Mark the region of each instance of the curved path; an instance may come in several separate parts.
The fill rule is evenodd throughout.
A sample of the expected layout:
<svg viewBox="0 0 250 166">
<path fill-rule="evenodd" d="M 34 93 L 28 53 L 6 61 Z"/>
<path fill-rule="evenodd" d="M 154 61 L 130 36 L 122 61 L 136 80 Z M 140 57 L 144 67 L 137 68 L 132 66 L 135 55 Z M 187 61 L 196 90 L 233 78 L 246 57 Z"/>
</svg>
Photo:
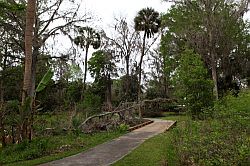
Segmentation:
<svg viewBox="0 0 250 166">
<path fill-rule="evenodd" d="M 167 130 L 177 122 L 173 121 L 156 119 L 150 119 L 154 121 L 154 122 L 148 125 L 141 128 L 135 130 L 120 137 L 105 143 L 97 146 L 84 152 L 58 160 L 43 164 L 40 166 L 107 166 L 112 164 L 119 160 L 125 156 L 137 147 L 147 139 L 152 137 Z"/>
</svg>

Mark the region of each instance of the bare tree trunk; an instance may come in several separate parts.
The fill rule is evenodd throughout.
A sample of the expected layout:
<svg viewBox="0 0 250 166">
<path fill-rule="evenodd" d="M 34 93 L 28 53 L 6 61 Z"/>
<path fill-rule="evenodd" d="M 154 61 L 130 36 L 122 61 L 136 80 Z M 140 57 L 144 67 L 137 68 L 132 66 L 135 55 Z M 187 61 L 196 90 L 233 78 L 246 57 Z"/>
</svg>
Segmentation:
<svg viewBox="0 0 250 166">
<path fill-rule="evenodd" d="M 5 134 L 4 129 L 3 116 L 1 112 L 0 115 L 1 113 L 0 117 L 1 115 L 0 120 L 0 124 L 1 132 L 0 130 L 1 135 L 1 139 L 2 147 L 5 147 L 6 145 Z"/>
<path fill-rule="evenodd" d="M 126 56 L 125 58 L 126 64 L 126 80 L 125 78 L 126 84 L 126 89 L 125 91 L 126 101 L 129 97 L 128 93 L 129 95 L 130 84 L 129 69 L 129 57 Z"/>
<path fill-rule="evenodd" d="M 84 66 L 85 67 L 84 71 L 85 69 L 84 73 L 83 88 L 81 96 L 81 100 L 83 100 L 84 96 L 84 93 L 86 89 L 86 80 L 88 67 L 88 63 L 87 65 L 88 60 L 87 57 L 88 59 L 88 54 L 89 44 L 87 44 L 86 47 L 85 57 Z"/>
<path fill-rule="evenodd" d="M 209 35 L 209 39 L 210 53 L 209 51 L 211 58 L 211 63 L 212 77 L 214 85 L 213 91 L 214 93 L 215 98 L 216 96 L 216 100 L 218 100 L 218 90 L 217 75 L 217 61 L 215 57 L 215 54 L 213 50 L 214 49 L 213 46 L 213 38 L 211 30 L 212 31 L 210 28 Z"/>
<path fill-rule="evenodd" d="M 218 99 L 218 88 L 217 77 L 216 62 L 216 61 L 213 54 L 211 55 L 212 59 L 211 67 L 212 69 L 212 77 L 214 85 L 214 87 L 213 91 L 217 101 Z"/>
<path fill-rule="evenodd" d="M 129 72 L 129 56 L 126 56 L 125 60 L 126 62 L 126 74 L 128 77 L 130 73 Z"/>
<path fill-rule="evenodd" d="M 162 54 L 163 58 L 163 75 L 164 83 L 163 81 L 164 85 L 164 96 L 165 98 L 169 98 L 169 91 L 168 82 L 165 69 L 166 69 L 167 66 L 165 56 L 163 55 Z"/>
<path fill-rule="evenodd" d="M 3 82 L 1 77 L 0 84 L 0 126 L 1 130 L 0 133 L 1 137 L 2 147 L 5 147 L 6 145 L 5 136 L 4 129 L 4 125 L 3 121 L 4 117 L 3 102 L 4 101 L 3 96 Z"/>
<path fill-rule="evenodd" d="M 36 9 L 36 0 L 28 0 L 27 5 L 26 14 L 26 18 L 25 37 L 25 65 L 24 78 L 22 96 L 22 105 L 24 105 L 27 98 L 27 97 L 31 97 L 31 99 L 33 95 L 32 86 L 32 63 L 33 59 L 32 55 L 33 37 L 34 28 L 33 27 L 35 21 Z M 23 123 L 23 124 L 21 127 L 21 132 L 22 138 L 20 139 L 24 139 L 27 138 L 27 121 L 26 119 Z M 31 111 L 31 103 L 30 106 L 30 110 L 28 111 Z"/>
<path fill-rule="evenodd" d="M 142 65 L 144 54 L 145 48 L 146 32 L 147 31 L 144 31 L 143 42 L 142 48 L 140 61 L 139 64 L 139 73 L 138 88 L 138 104 L 141 100 L 141 79 L 142 69 L 141 71 Z M 142 115 L 141 106 L 139 106 L 139 117 L 142 118 Z"/>
<path fill-rule="evenodd" d="M 112 89 L 111 85 L 112 87 L 111 83 L 112 84 L 110 76 L 110 74 L 108 74 L 107 81 L 107 88 L 106 93 L 107 91 L 106 98 L 107 100 L 106 101 L 108 106 L 108 110 L 111 111 L 112 109 L 112 104 L 111 102 L 112 96 L 111 92 L 112 94 L 111 90 L 112 91 L 111 87 Z"/>
<path fill-rule="evenodd" d="M 31 116 L 27 126 L 28 128 L 28 136 L 29 140 L 32 140 L 33 130 L 33 120 L 35 104 L 35 92 L 36 76 L 36 70 L 37 58 L 39 54 L 39 49 L 40 47 L 36 44 L 34 44 L 34 47 L 32 55 L 32 72 L 31 79 L 32 83 L 31 96 L 32 99 L 31 104 Z"/>
</svg>

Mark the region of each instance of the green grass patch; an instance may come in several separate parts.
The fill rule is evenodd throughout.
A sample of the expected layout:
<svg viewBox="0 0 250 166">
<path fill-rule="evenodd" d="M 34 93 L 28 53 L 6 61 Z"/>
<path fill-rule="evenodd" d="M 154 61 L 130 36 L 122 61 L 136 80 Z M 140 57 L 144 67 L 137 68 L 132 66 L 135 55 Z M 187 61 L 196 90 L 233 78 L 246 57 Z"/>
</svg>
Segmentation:
<svg viewBox="0 0 250 166">
<path fill-rule="evenodd" d="M 156 136 L 146 141 L 140 146 L 131 153 L 126 156 L 126 157 L 114 164 L 112 165 L 115 166 L 140 166 L 146 165 L 151 166 L 158 166 L 165 162 L 165 155 L 167 150 L 167 146 L 166 142 L 169 142 L 169 138 L 167 134 L 165 133 Z"/>
<path fill-rule="evenodd" d="M 54 136 L 38 138 L 33 139 L 32 142 L 24 142 L 20 144 L 15 145 L 11 145 L 5 148 L 0 150 L 0 164 L 9 165 L 24 165 L 26 166 L 31 165 L 35 165 L 48 162 L 54 160 L 82 152 L 90 148 L 107 141 L 115 138 L 123 134 L 122 132 L 115 131 L 113 132 L 109 132 L 97 133 L 89 135 L 85 134 L 70 133 L 70 134 Z"/>
<path fill-rule="evenodd" d="M 174 152 L 173 147 L 171 144 L 171 140 L 173 132 L 171 129 L 169 132 L 163 133 L 156 136 L 147 140 L 141 145 L 129 154 L 119 161 L 112 165 L 115 166 L 128 166 L 126 165 L 141 166 L 143 165 L 148 166 L 155 166 L 164 165 L 172 163 L 173 166 L 175 165 L 176 161 L 175 162 L 176 157 Z M 164 113 L 165 117 L 161 117 L 161 119 L 170 120 L 176 120 L 177 122 L 177 128 L 181 127 L 185 121 L 189 119 L 190 118 L 184 114 L 186 113 L 179 113 L 179 114 L 172 112 L 168 112 Z"/>
<path fill-rule="evenodd" d="M 162 115 L 164 115 L 164 117 L 160 117 L 161 119 L 168 120 L 173 120 L 178 122 L 176 123 L 181 123 L 185 121 L 190 120 L 190 117 L 185 114 L 187 113 L 183 112 L 179 113 L 171 112 L 166 112 Z"/>
</svg>

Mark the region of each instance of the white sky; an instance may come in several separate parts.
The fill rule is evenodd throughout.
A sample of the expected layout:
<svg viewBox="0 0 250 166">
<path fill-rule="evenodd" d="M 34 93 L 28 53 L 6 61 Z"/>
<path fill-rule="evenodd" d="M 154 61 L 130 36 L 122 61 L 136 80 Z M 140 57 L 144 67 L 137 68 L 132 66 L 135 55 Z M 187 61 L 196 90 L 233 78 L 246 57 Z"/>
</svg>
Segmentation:
<svg viewBox="0 0 250 166">
<path fill-rule="evenodd" d="M 170 3 L 163 2 L 162 0 L 83 0 L 82 2 L 81 9 L 86 12 L 86 11 L 90 11 L 92 13 L 98 18 L 101 20 L 97 23 L 102 28 L 106 30 L 107 30 L 109 26 L 113 23 L 115 17 L 123 16 L 127 18 L 127 21 L 132 23 L 134 17 L 136 16 L 137 12 L 143 8 L 147 7 L 151 7 L 153 8 L 160 13 L 162 12 L 166 12 L 170 6 Z"/>
</svg>

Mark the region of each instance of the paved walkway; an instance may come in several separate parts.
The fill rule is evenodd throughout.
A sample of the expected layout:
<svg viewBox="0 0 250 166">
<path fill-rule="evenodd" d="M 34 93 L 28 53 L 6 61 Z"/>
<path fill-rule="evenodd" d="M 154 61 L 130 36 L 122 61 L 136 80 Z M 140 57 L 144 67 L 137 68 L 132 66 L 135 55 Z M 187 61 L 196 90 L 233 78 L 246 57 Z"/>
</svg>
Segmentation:
<svg viewBox="0 0 250 166">
<path fill-rule="evenodd" d="M 112 164 L 119 160 L 129 153 L 137 147 L 147 139 L 152 137 L 169 129 L 175 122 L 173 121 L 164 120 L 156 119 L 150 119 L 154 121 L 155 122 L 143 127 L 135 130 L 131 132 L 120 137 L 103 144 L 99 145 L 93 148 L 79 154 L 68 157 L 58 160 L 43 164 L 40 166 L 107 166 Z"/>
</svg>

